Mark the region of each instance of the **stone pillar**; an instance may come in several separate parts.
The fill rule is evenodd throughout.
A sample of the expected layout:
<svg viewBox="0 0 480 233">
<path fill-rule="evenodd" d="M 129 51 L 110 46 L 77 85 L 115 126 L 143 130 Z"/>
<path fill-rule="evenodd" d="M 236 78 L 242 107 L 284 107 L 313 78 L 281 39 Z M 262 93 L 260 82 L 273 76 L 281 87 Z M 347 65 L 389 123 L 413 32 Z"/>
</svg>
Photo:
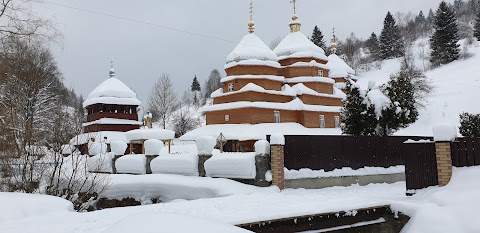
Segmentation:
<svg viewBox="0 0 480 233">
<path fill-rule="evenodd" d="M 146 159 L 146 174 L 152 174 L 151 165 L 152 160 L 158 157 L 160 155 L 145 155 Z"/>
<path fill-rule="evenodd" d="M 198 172 L 200 177 L 206 177 L 206 173 L 204 164 L 205 164 L 206 161 L 212 157 L 212 155 L 202 154 L 204 155 L 198 155 Z"/>
<path fill-rule="evenodd" d="M 254 182 L 255 187 L 256 186 L 263 187 L 267 187 L 271 185 L 271 184 L 266 178 L 266 174 L 271 168 L 270 164 L 271 162 L 271 156 L 267 154 L 268 155 L 257 155 L 255 156 L 256 174 Z"/>
<path fill-rule="evenodd" d="M 272 181 L 272 185 L 274 185 L 278 186 L 281 190 L 285 189 L 284 163 L 284 150 L 285 140 L 283 135 L 272 135 L 270 145 L 271 143 L 271 161 Z"/>
<path fill-rule="evenodd" d="M 112 159 L 112 172 L 113 174 L 117 174 L 116 166 L 115 164 L 116 160 L 123 156 L 124 155 L 115 155 Z"/>
<path fill-rule="evenodd" d="M 444 186 L 448 184 L 452 176 L 452 169 L 451 148 L 451 142 L 435 142 L 436 156 L 437 166 L 437 170 L 439 186 Z"/>
</svg>

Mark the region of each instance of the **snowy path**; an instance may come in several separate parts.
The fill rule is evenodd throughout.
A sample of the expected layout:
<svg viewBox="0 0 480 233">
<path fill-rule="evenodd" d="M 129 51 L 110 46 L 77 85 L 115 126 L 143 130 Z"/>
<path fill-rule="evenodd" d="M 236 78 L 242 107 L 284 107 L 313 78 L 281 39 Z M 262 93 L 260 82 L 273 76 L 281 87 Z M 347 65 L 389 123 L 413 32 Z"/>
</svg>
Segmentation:
<svg viewBox="0 0 480 233">
<path fill-rule="evenodd" d="M 159 213 L 171 213 L 204 218 L 236 225 L 237 224 L 288 217 L 292 217 L 319 213 L 343 211 L 374 206 L 387 205 L 395 200 L 405 199 L 405 182 L 400 182 L 393 184 L 375 184 L 367 186 L 336 187 L 317 190 L 286 190 L 282 192 L 264 192 L 249 194 L 240 194 L 224 197 L 208 199 L 202 199 L 191 201 L 184 201 L 153 205 L 110 209 L 87 213 L 70 213 L 60 212 L 16 221 L 0 222 L 0 232 L 5 233 L 13 232 L 32 233 L 44 232 L 55 233 L 87 233 L 100 233 L 124 219 L 140 215 Z"/>
</svg>

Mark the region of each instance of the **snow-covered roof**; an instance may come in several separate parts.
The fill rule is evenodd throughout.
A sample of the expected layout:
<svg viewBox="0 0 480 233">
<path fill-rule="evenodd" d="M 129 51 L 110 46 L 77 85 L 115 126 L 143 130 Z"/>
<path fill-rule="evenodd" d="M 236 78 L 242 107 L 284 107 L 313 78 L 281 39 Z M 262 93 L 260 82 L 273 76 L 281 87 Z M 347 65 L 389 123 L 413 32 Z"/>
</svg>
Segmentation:
<svg viewBox="0 0 480 233">
<path fill-rule="evenodd" d="M 288 96 L 296 96 L 296 92 L 288 85 L 283 86 L 281 91 L 269 90 L 264 89 L 264 88 L 253 83 L 249 83 L 237 91 L 235 91 L 223 93 L 223 89 L 219 89 L 212 93 L 211 96 L 213 98 L 235 94 L 247 92 L 254 92 L 270 94 Z"/>
<path fill-rule="evenodd" d="M 80 145 L 88 143 L 92 138 L 96 142 L 102 142 L 109 143 L 115 141 L 119 141 L 128 142 L 128 141 L 125 136 L 125 132 L 107 131 L 100 131 L 98 132 L 84 133 L 76 136 L 70 140 L 70 144 L 73 145 Z M 106 138 L 105 142 L 104 138 Z"/>
<path fill-rule="evenodd" d="M 266 139 L 267 135 L 281 134 L 282 135 L 342 135 L 341 129 L 337 128 L 307 128 L 298 123 L 265 123 L 261 124 L 229 124 L 207 125 L 189 132 L 179 138 L 184 141 L 195 140 L 202 136 L 211 136 L 217 138 L 221 133 L 229 140 L 259 140 Z"/>
<path fill-rule="evenodd" d="M 254 59 L 264 61 L 277 61 L 277 57 L 275 53 L 260 39 L 253 33 L 249 33 L 243 37 L 243 38 L 233 51 L 228 55 L 226 63 L 235 62 L 246 60 Z"/>
<path fill-rule="evenodd" d="M 346 96 L 343 92 L 336 88 L 334 88 L 334 93 L 332 94 L 319 93 L 314 90 L 313 90 L 306 86 L 302 83 L 298 83 L 300 84 L 297 84 L 292 87 L 293 89 L 297 94 L 298 95 L 305 95 L 303 94 L 317 96 L 321 97 L 325 97 L 342 99 Z"/>
<path fill-rule="evenodd" d="M 313 60 L 309 62 L 297 62 L 293 64 L 284 67 L 316 67 L 329 70 L 331 68 L 327 65 L 323 64 L 316 62 L 318 61 Z"/>
<path fill-rule="evenodd" d="M 133 105 L 141 105 L 141 102 L 137 98 L 136 94 L 127 86 L 121 81 L 115 77 L 111 77 L 103 82 L 92 91 L 88 96 L 88 97 L 83 104 L 84 107 L 99 103 L 104 104 Z"/>
<path fill-rule="evenodd" d="M 332 54 L 328 56 L 328 61 L 327 65 L 331 68 L 330 69 L 329 77 L 334 78 L 339 78 L 348 77 L 349 74 L 355 74 L 355 72 L 345 61 L 335 54 Z"/>
<path fill-rule="evenodd" d="M 90 122 L 84 123 L 82 125 L 83 127 L 96 124 L 103 125 L 107 124 L 112 125 L 143 125 L 143 122 L 138 121 L 121 119 L 109 118 L 104 118 Z"/>
<path fill-rule="evenodd" d="M 298 77 L 285 79 L 285 83 L 291 83 L 310 82 L 317 82 L 333 84 L 335 83 L 335 80 L 331 78 L 321 77 L 316 77 L 306 76 L 304 77 Z"/>
<path fill-rule="evenodd" d="M 281 68 L 281 65 L 276 61 L 267 61 L 255 59 L 251 59 L 247 60 L 243 60 L 238 62 L 234 61 L 227 63 L 224 67 L 224 69 L 228 69 L 233 67 L 241 65 L 250 66 L 267 66 L 275 68 Z"/>
<path fill-rule="evenodd" d="M 279 110 L 302 111 L 327 112 L 337 112 L 337 113 L 341 111 L 341 107 L 332 106 L 312 105 L 308 105 L 303 103 L 300 99 L 297 98 L 287 103 L 267 102 L 253 102 L 241 101 L 229 103 L 217 104 L 203 107 L 201 111 L 205 112 L 220 111 L 225 110 L 245 108 L 256 108 L 271 109 Z"/>
<path fill-rule="evenodd" d="M 319 59 L 324 60 L 328 60 L 323 49 L 317 46 L 312 42 L 301 32 L 293 32 L 288 34 L 274 50 L 274 51 L 278 57 L 278 60 L 283 60 L 289 58 L 295 58 L 310 57 Z"/>
<path fill-rule="evenodd" d="M 145 139 L 146 140 L 150 139 L 167 140 L 173 139 L 175 136 L 175 132 L 170 130 L 162 129 L 158 128 L 154 128 L 152 129 L 142 129 L 132 130 L 125 133 L 126 139 L 130 141 L 137 140 Z"/>
<path fill-rule="evenodd" d="M 230 81 L 237 79 L 265 79 L 275 81 L 283 82 L 286 79 L 282 76 L 266 75 L 237 75 L 235 76 L 227 76 L 221 79 L 221 81 L 222 83 Z"/>
</svg>

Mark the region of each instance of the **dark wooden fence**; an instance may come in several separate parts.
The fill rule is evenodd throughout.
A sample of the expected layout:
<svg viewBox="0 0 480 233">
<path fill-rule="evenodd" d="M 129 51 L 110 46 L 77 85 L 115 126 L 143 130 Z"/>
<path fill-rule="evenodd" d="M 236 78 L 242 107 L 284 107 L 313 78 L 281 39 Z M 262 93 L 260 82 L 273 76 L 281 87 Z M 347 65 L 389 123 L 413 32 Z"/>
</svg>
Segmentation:
<svg viewBox="0 0 480 233">
<path fill-rule="evenodd" d="M 459 138 L 451 144 L 452 164 L 453 166 L 457 167 L 476 166 L 480 165 L 480 138 Z"/>
<path fill-rule="evenodd" d="M 412 194 L 411 190 L 416 190 L 425 188 L 431 186 L 439 185 L 438 181 L 437 166 L 435 145 L 434 141 L 430 143 L 404 143 L 403 150 L 405 154 L 405 168 L 406 182 L 407 194 Z"/>
<path fill-rule="evenodd" d="M 285 167 L 289 169 L 294 169 L 309 168 L 313 170 L 321 170 L 330 171 L 346 167 L 350 167 L 354 169 L 362 168 L 366 166 L 373 167 L 387 167 L 405 164 L 405 155 L 403 149 L 403 142 L 409 139 L 418 140 L 427 138 L 417 137 L 380 137 L 358 136 L 325 136 L 309 135 L 307 136 L 285 136 Z"/>
</svg>

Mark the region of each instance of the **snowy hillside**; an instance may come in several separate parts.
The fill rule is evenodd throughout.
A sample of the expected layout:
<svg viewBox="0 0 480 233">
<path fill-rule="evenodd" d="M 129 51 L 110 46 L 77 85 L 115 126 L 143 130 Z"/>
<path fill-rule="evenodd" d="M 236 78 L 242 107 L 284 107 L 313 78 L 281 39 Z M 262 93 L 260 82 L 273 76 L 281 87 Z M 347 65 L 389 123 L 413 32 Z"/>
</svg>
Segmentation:
<svg viewBox="0 0 480 233">
<path fill-rule="evenodd" d="M 431 81 L 434 86 L 434 90 L 427 99 L 426 108 L 421 109 L 418 121 L 407 128 L 398 131 L 395 135 L 405 135 L 432 136 L 432 123 L 442 120 L 446 120 L 460 126 L 459 119 L 459 114 L 463 112 L 480 113 L 480 104 L 475 102 L 480 99 L 480 42 L 476 42 L 468 48 L 468 52 L 473 55 L 471 58 L 459 60 L 432 70 L 428 70 L 425 74 Z M 359 82 L 362 88 L 367 89 L 369 81 L 375 81 L 378 86 L 388 82 L 390 75 L 400 71 L 401 58 L 397 59 L 383 61 L 381 70 L 367 72 L 359 75 Z M 422 54 L 428 53 L 429 49 L 424 47 L 422 49 L 421 41 L 417 41 L 411 50 L 414 54 L 416 67 L 423 71 L 424 63 L 422 58 Z M 428 67 L 428 57 L 425 62 Z"/>
</svg>

